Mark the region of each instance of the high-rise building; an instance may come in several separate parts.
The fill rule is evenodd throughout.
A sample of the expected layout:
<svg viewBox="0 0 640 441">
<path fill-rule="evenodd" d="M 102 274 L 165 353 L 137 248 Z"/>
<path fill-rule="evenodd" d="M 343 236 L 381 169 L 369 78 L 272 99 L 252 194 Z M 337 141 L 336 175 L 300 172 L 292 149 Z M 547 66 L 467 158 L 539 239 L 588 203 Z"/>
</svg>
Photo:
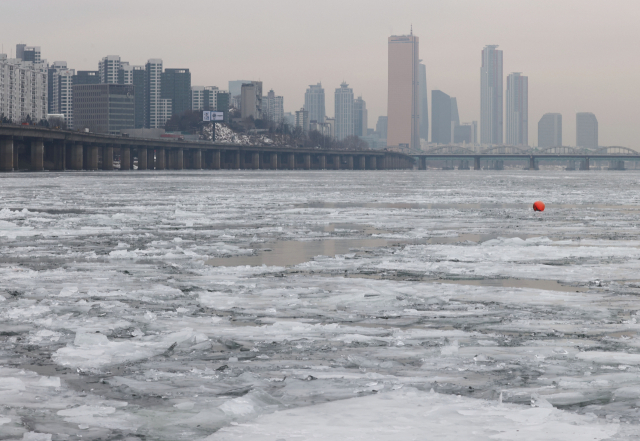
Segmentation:
<svg viewBox="0 0 640 441">
<path fill-rule="evenodd" d="M 105 83 L 90 85 L 73 85 L 74 102 L 73 106 L 74 126 L 79 129 L 88 129 L 92 132 L 113 135 L 121 135 L 121 130 L 134 128 L 135 114 L 135 107 L 134 86 Z"/>
<path fill-rule="evenodd" d="M 455 127 L 454 131 L 453 142 L 455 144 L 472 144 L 473 140 L 473 124 L 460 124 Z"/>
<path fill-rule="evenodd" d="M 368 124 L 368 114 L 366 106 L 366 102 L 361 98 L 363 97 L 358 97 L 354 102 L 354 135 L 361 137 L 367 136 Z"/>
<path fill-rule="evenodd" d="M 494 145 L 503 143 L 503 52 L 496 49 L 498 45 L 487 45 L 482 51 L 481 82 L 481 105 L 480 118 L 481 144 L 487 144 Z"/>
<path fill-rule="evenodd" d="M 16 44 L 16 59 L 24 61 L 29 61 L 35 63 L 41 63 L 41 48 L 38 46 L 28 46 L 25 44 Z"/>
<path fill-rule="evenodd" d="M 268 96 L 263 97 L 263 111 L 264 117 L 268 120 L 273 122 L 277 124 L 281 124 L 284 119 L 283 96 L 276 96 L 273 90 L 270 90 L 267 95 Z"/>
<path fill-rule="evenodd" d="M 517 72 L 513 72 L 507 78 L 506 105 L 506 143 L 510 145 L 524 146 L 528 146 L 528 77 L 524 76 Z"/>
<path fill-rule="evenodd" d="M 451 142 L 454 142 L 456 128 L 460 125 L 459 113 L 457 103 L 457 98 L 451 96 L 451 115 L 450 130 L 451 134 L 450 136 Z"/>
<path fill-rule="evenodd" d="M 158 106 L 158 119 L 160 123 L 160 128 L 164 126 L 166 122 L 170 120 L 173 114 L 172 105 L 172 100 L 169 98 L 160 98 Z"/>
<path fill-rule="evenodd" d="M 100 84 L 100 78 L 99 71 L 76 71 L 73 81 L 74 86 L 75 85 L 96 84 Z"/>
<path fill-rule="evenodd" d="M 172 105 L 172 115 L 179 115 L 191 109 L 191 74 L 189 69 L 174 69 L 166 68 L 162 74 L 161 81 L 161 99 L 171 99 Z"/>
<path fill-rule="evenodd" d="M 387 146 L 401 146 L 420 149 L 419 80 L 419 38 L 411 34 L 407 36 L 391 36 L 388 40 L 388 111 Z"/>
<path fill-rule="evenodd" d="M 117 84 L 118 82 L 119 73 L 121 66 L 121 61 L 120 56 L 116 55 L 108 55 L 99 61 L 99 66 L 100 82 L 108 84 Z"/>
<path fill-rule="evenodd" d="M 216 86 L 191 86 L 191 110 L 197 111 L 200 110 L 206 110 L 208 111 L 215 110 L 215 96 L 213 92 L 218 89 Z"/>
<path fill-rule="evenodd" d="M 379 116 L 379 117 L 376 123 L 376 132 L 381 139 L 386 139 L 387 137 L 387 125 L 388 121 L 387 116 Z"/>
<path fill-rule="evenodd" d="M 262 81 L 252 81 L 241 85 L 241 117 L 243 118 L 252 117 L 254 120 L 263 119 L 262 93 Z"/>
<path fill-rule="evenodd" d="M 581 112 L 576 114 L 576 145 L 583 148 L 594 149 L 598 148 L 599 143 L 598 134 L 598 122 L 596 116 L 590 112 Z"/>
<path fill-rule="evenodd" d="M 161 101 L 161 83 L 163 67 L 162 59 L 149 59 L 145 66 L 145 128 L 159 128 L 163 127 L 166 121 L 166 104 L 163 108 L 163 112 L 160 111 Z"/>
<path fill-rule="evenodd" d="M 229 110 L 231 102 L 231 97 L 229 91 L 218 90 L 214 90 L 214 96 L 215 110 L 219 112 L 223 112 L 223 117 L 225 122 L 229 123 Z"/>
<path fill-rule="evenodd" d="M 551 147 L 562 146 L 562 115 L 558 113 L 545 113 L 539 121 L 538 126 L 538 147 Z"/>
<path fill-rule="evenodd" d="M 325 106 L 325 95 L 321 83 L 316 84 L 318 85 L 310 85 L 305 94 L 305 98 L 304 109 L 308 111 L 310 121 L 315 121 L 319 123 L 323 123 L 326 115 Z"/>
<path fill-rule="evenodd" d="M 236 80 L 228 82 L 228 87 L 231 99 L 230 105 L 240 110 L 241 100 L 241 90 L 242 84 L 245 84 L 253 82 L 250 80 Z"/>
<path fill-rule="evenodd" d="M 54 106 L 53 101 L 53 94 L 54 96 L 53 85 L 54 81 L 53 77 L 56 72 L 60 70 L 67 70 L 67 61 L 55 61 L 52 65 L 48 67 L 48 81 L 47 79 L 48 93 L 47 95 L 48 99 L 48 113 L 55 113 L 53 110 Z"/>
<path fill-rule="evenodd" d="M 335 106 L 335 138 L 340 141 L 350 136 L 353 136 L 355 132 L 353 119 L 354 115 L 354 97 L 353 90 L 349 88 L 347 83 L 343 82 L 340 88 L 335 89 L 335 98 L 334 102 Z"/>
<path fill-rule="evenodd" d="M 73 79 L 75 75 L 75 71 L 72 69 L 59 69 L 52 75 L 52 90 L 53 96 L 51 102 L 51 106 L 50 113 L 55 114 L 60 114 L 64 115 L 64 120 L 68 129 L 73 129 L 74 125 L 73 108 Z"/>
<path fill-rule="evenodd" d="M 295 127 L 300 127 L 304 133 L 309 131 L 309 112 L 307 111 L 303 108 L 299 109 L 301 110 L 295 112 Z"/>
<path fill-rule="evenodd" d="M 140 65 L 129 66 L 128 64 L 122 76 L 123 84 L 134 85 L 135 105 L 135 115 L 134 128 L 145 128 L 145 107 L 146 76 L 145 67 Z"/>
<path fill-rule="evenodd" d="M 452 140 L 451 138 L 452 114 L 452 98 L 447 94 L 439 90 L 432 90 L 432 106 L 431 119 L 432 117 L 431 128 L 432 132 L 431 137 L 431 142 L 438 144 L 450 144 Z"/>
<path fill-rule="evenodd" d="M 13 122 L 18 123 L 29 118 L 34 122 L 46 119 L 48 111 L 48 69 L 46 61 L 38 62 L 29 62 L 18 59 L 8 59 L 6 54 L 0 54 L 0 114 Z"/>
<path fill-rule="evenodd" d="M 428 97 L 426 77 L 426 68 L 425 64 L 419 63 L 419 96 L 420 134 L 420 138 L 429 141 L 429 125 L 428 102 Z"/>
</svg>

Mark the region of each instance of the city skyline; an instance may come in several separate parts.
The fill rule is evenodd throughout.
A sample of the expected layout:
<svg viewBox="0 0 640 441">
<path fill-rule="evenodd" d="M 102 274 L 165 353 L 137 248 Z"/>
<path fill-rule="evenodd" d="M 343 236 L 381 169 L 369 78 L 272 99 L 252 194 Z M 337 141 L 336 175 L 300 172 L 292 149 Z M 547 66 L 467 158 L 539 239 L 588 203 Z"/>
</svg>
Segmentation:
<svg viewBox="0 0 640 441">
<path fill-rule="evenodd" d="M 278 30 L 265 41 L 252 41 L 251 36 L 240 33 L 224 45 L 202 45 L 173 33 L 162 33 L 160 28 L 193 29 L 214 8 L 209 2 L 187 1 L 189 7 L 167 14 L 169 3 L 160 1 L 151 9 L 115 0 L 108 5 L 85 6 L 82 2 L 64 0 L 59 3 L 32 1 L 8 4 L 3 8 L 9 19 L 0 31 L 0 41 L 10 58 L 18 42 L 42 47 L 42 57 L 50 61 L 65 60 L 76 72 L 97 70 L 99 60 L 109 54 L 119 54 L 122 59 L 141 66 L 150 58 L 163 58 L 165 66 L 190 67 L 193 85 L 215 85 L 225 90 L 227 82 L 236 78 L 259 79 L 285 97 L 285 112 L 295 111 L 304 105 L 304 92 L 309 85 L 322 81 L 326 90 L 333 91 L 345 78 L 367 101 L 370 127 L 387 111 L 386 39 L 392 34 L 407 34 L 412 22 L 414 34 L 421 37 L 421 57 L 426 67 L 428 90 L 443 90 L 459 99 L 461 121 L 480 120 L 478 60 L 480 50 L 487 44 L 499 44 L 504 53 L 504 72 L 523 71 L 530 77 L 529 144 L 537 145 L 537 121 L 546 113 L 562 113 L 565 117 L 564 144 L 575 145 L 575 113 L 584 111 L 596 114 L 600 124 L 600 144 L 605 145 L 625 145 L 633 147 L 640 136 L 633 110 L 640 99 L 632 74 L 640 62 L 630 55 L 640 40 L 635 34 L 634 22 L 639 8 L 634 2 L 622 1 L 614 8 L 589 0 L 580 3 L 565 1 L 517 5 L 502 1 L 464 2 L 456 5 L 429 1 L 370 8 L 377 25 L 353 23 L 322 10 L 315 20 L 297 13 L 289 2 L 276 2 L 287 7 L 282 19 L 292 32 L 305 30 L 309 42 L 302 46 L 287 38 L 283 30 Z M 242 8 L 252 26 L 257 24 L 260 32 L 281 13 L 268 5 L 247 1 Z M 78 34 L 106 24 L 117 19 L 122 32 L 102 39 L 77 39 Z M 234 34 L 245 26 L 222 23 L 209 36 Z M 503 19 L 499 26 L 487 27 L 484 23 L 496 14 L 501 17 L 520 16 L 519 24 Z M 216 7 L 216 14 L 236 15 L 238 8 L 224 4 Z M 74 32 L 56 27 L 56 20 L 74 20 Z M 132 12 L 125 17 L 118 16 L 117 9 L 126 5 Z M 333 93 L 327 93 L 326 109 L 334 108 Z M 339 5 L 349 11 L 357 8 L 328 1 L 328 8 Z M 328 23 L 336 32 L 334 37 L 324 34 Z M 596 35 L 588 30 L 596 26 L 602 31 Z M 32 23 L 27 30 L 15 23 Z M 599 63 L 593 64 L 594 53 L 599 53 Z M 277 51 L 273 47 L 274 40 L 282 44 Z M 194 7 L 203 13 L 194 15 L 190 12 Z M 452 35 L 444 40 L 438 36 L 446 33 Z M 414 20 L 421 16 L 429 16 L 428 20 Z M 529 36 L 540 29 L 535 39 Z M 147 35 L 140 29 L 150 29 Z"/>
</svg>

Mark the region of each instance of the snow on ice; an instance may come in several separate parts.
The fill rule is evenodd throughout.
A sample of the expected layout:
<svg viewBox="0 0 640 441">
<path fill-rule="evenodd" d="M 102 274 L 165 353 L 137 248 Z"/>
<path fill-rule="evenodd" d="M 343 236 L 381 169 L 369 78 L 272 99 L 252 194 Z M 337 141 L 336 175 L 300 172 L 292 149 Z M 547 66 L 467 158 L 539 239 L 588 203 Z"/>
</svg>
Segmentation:
<svg viewBox="0 0 640 441">
<path fill-rule="evenodd" d="M 640 430 L 640 254 L 638 194 L 640 181 L 634 173 L 582 172 L 164 172 L 4 174 L 0 183 L 0 440 L 126 439 L 185 440 L 424 439 L 425 432 L 438 439 L 633 440 Z M 541 198 L 548 205 L 544 213 L 533 213 L 530 202 Z"/>
</svg>

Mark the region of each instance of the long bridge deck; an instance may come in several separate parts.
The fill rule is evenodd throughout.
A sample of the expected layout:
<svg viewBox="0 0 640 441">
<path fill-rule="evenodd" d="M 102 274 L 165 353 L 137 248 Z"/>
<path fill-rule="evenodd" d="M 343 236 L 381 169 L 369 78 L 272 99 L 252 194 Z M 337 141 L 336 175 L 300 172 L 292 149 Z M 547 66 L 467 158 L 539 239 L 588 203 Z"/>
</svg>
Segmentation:
<svg viewBox="0 0 640 441">
<path fill-rule="evenodd" d="M 36 171 L 43 170 L 114 170 L 114 155 L 120 158 L 120 170 L 133 169 L 133 158 L 137 156 L 137 170 L 227 169 L 285 169 L 318 170 L 329 169 L 366 170 L 411 169 L 414 165 L 414 158 L 398 152 L 379 150 L 362 150 L 354 151 L 311 148 L 299 148 L 287 146 L 258 146 L 209 142 L 192 142 L 173 139 L 147 139 L 58 130 L 32 126 L 0 125 L 0 171 L 10 171 L 24 169 Z"/>
</svg>

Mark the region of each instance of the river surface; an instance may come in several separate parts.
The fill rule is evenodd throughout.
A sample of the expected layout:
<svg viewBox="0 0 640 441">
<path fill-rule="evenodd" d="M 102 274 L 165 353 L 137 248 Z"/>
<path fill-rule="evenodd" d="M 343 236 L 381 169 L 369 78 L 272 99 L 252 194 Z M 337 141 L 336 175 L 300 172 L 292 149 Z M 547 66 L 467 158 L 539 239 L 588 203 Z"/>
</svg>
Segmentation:
<svg viewBox="0 0 640 441">
<path fill-rule="evenodd" d="M 427 432 L 439 440 L 633 440 L 640 431 L 640 173 L 633 171 L 379 171 L 303 171 L 131 172 L 10 173 L 0 175 L 0 440 L 303 440 L 329 439 L 374 440 L 423 439 Z M 547 209 L 539 214 L 530 208 L 535 200 L 544 200 Z"/>
</svg>

